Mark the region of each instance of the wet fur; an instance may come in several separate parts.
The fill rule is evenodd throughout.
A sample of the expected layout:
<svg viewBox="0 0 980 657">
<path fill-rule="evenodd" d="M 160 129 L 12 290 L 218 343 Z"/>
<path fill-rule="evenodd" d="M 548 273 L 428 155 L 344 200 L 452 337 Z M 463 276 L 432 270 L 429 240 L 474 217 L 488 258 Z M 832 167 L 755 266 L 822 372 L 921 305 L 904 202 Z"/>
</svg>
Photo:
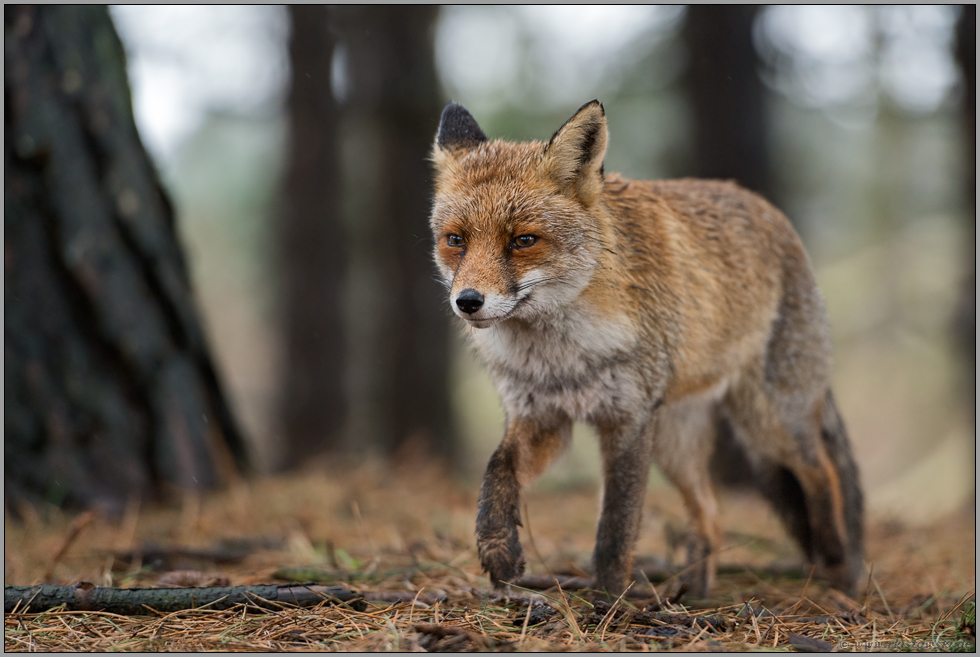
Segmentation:
<svg viewBox="0 0 980 657">
<path fill-rule="evenodd" d="M 490 372 L 505 407 L 508 429 L 486 472 L 479 502 L 477 542 L 482 565 L 496 585 L 521 574 L 524 561 L 518 538 L 520 492 L 568 445 L 573 420 L 597 427 L 603 461 L 603 498 L 594 556 L 597 587 L 615 596 L 626 587 L 651 462 L 655 462 L 680 490 L 692 521 L 686 577 L 695 595 L 708 594 L 722 535 L 709 465 L 720 426 L 725 428 L 750 461 L 757 485 L 773 504 L 805 552 L 840 589 L 851 590 L 862 570 L 862 499 L 844 428 L 830 394 L 830 340 L 825 311 L 801 242 L 785 217 L 764 199 L 729 182 L 697 180 L 635 181 L 604 173 L 602 161 L 608 139 L 604 109 L 596 101 L 585 105 L 547 143 L 488 141 L 470 115 L 457 104 L 446 107 L 433 155 L 437 173 L 432 221 L 436 262 L 453 301 L 462 289 L 476 289 L 489 300 L 476 314 L 456 310 Z M 539 237 L 531 248 L 516 248 L 514 238 L 527 233 Z M 450 247 L 446 235 L 461 235 L 466 246 Z"/>
</svg>

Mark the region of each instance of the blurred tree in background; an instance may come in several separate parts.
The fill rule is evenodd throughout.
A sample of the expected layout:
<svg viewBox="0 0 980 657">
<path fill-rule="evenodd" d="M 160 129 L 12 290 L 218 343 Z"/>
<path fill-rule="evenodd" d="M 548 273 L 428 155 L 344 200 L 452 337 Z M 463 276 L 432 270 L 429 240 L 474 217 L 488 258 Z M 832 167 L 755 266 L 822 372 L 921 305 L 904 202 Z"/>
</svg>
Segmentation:
<svg viewBox="0 0 980 657">
<path fill-rule="evenodd" d="M 289 167 L 283 198 L 287 211 L 280 229 L 286 351 L 281 413 L 291 464 L 319 451 L 392 454 L 405 447 L 452 459 L 448 389 L 448 333 L 441 288 L 433 279 L 428 221 L 430 187 L 428 157 L 441 106 L 433 56 L 432 34 L 438 7 L 343 6 L 328 10 L 322 7 L 292 7 Z M 334 99 L 335 93 L 343 100 L 340 109 Z"/>
<path fill-rule="evenodd" d="M 247 463 L 244 441 L 226 405 L 197 315 L 184 259 L 174 231 L 174 214 L 134 125 L 123 51 L 105 6 L 4 6 L 5 76 L 5 190 L 4 425 L 5 493 L 13 500 L 24 498 L 77 505 L 99 505 L 118 511 L 128 498 L 159 492 L 166 483 L 194 489 L 219 483 L 221 452 L 230 452 L 241 467 Z"/>
<path fill-rule="evenodd" d="M 965 91 L 961 113 L 965 137 L 965 164 L 963 174 L 964 192 L 974 212 L 963 214 L 964 224 L 964 270 L 953 321 L 953 331 L 958 345 L 964 356 L 960 376 L 964 406 L 971 417 L 971 426 L 976 427 L 976 286 L 976 51 L 976 5 L 963 5 L 956 29 L 956 57 L 963 73 Z M 974 457 L 971 461 L 975 478 L 976 440 L 971 443 Z M 975 509 L 975 498 L 976 492 L 974 487 L 972 499 Z"/>
<path fill-rule="evenodd" d="M 967 197 L 975 209 L 976 199 L 976 5 L 963 5 L 956 29 L 956 55 L 963 74 L 965 89 L 963 106 L 961 114 L 965 129 L 965 162 L 963 182 Z M 975 272 L 976 258 L 976 214 L 963 214 L 965 222 L 965 273 L 954 323 L 954 330 L 961 345 L 968 357 L 965 369 L 966 379 L 975 381 L 976 311 L 976 276 Z M 974 394 L 972 390 L 966 392 L 968 400 L 975 400 Z"/>
<path fill-rule="evenodd" d="M 349 413 L 351 434 L 379 453 L 390 455 L 405 446 L 452 459 L 455 446 L 450 431 L 448 323 L 443 289 L 434 279 L 428 218 L 431 193 L 431 172 L 428 159 L 442 106 L 433 53 L 433 32 L 438 6 L 342 6 L 335 9 L 344 53 L 343 116 L 346 205 L 352 262 L 347 310 L 350 323 L 348 374 L 351 390 Z"/>
<path fill-rule="evenodd" d="M 688 48 L 687 84 L 693 122 L 693 177 L 733 179 L 743 186 L 765 195 L 770 195 L 768 127 L 766 123 L 765 90 L 758 73 L 759 61 L 753 41 L 753 27 L 758 10 L 754 5 L 691 5 L 687 10 L 684 32 Z"/>
<path fill-rule="evenodd" d="M 283 465 L 297 466 L 313 453 L 326 449 L 341 450 L 346 419 L 345 368 L 348 336 L 343 311 L 350 239 L 342 211 L 342 170 L 339 147 L 339 110 L 332 94 L 331 75 L 336 38 L 328 8 L 316 5 L 293 5 L 289 7 L 292 29 L 289 47 L 291 66 L 290 90 L 287 102 L 288 122 L 287 167 L 277 234 L 284 372 L 278 407 L 286 444 Z"/>
</svg>

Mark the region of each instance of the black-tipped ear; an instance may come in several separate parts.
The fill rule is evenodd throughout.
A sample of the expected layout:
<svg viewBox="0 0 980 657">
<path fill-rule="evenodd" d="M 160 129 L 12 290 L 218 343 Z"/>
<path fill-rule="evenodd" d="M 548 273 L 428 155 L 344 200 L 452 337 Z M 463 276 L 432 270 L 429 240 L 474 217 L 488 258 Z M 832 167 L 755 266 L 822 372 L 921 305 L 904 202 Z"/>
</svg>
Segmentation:
<svg viewBox="0 0 980 657">
<path fill-rule="evenodd" d="M 591 205 L 601 193 L 603 182 L 603 164 L 608 138 L 604 108 L 596 99 L 581 107 L 552 137 L 544 149 L 544 163 L 550 175 L 568 194 L 578 197 L 585 205 Z"/>
<path fill-rule="evenodd" d="M 436 142 L 439 148 L 448 149 L 471 146 L 487 141 L 487 138 L 473 117 L 462 105 L 452 102 L 444 108 L 441 117 Z"/>
</svg>

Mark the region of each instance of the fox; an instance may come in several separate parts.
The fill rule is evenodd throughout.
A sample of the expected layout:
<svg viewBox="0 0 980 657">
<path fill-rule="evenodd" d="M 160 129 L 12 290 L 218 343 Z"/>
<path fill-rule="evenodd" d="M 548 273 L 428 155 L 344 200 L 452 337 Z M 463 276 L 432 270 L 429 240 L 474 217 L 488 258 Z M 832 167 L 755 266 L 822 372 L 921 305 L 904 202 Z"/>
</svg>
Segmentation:
<svg viewBox="0 0 980 657">
<path fill-rule="evenodd" d="M 595 591 L 617 597 L 627 589 L 652 463 L 678 488 L 690 522 L 682 580 L 693 597 L 709 596 L 723 539 L 720 511 L 709 466 L 719 435 L 729 435 L 751 464 L 750 479 L 773 507 L 804 554 L 833 587 L 852 593 L 863 571 L 863 496 L 848 437 L 831 391 L 831 343 L 828 318 L 804 245 L 784 214 L 760 196 L 730 181 L 691 179 L 636 181 L 603 169 L 609 135 L 604 106 L 595 99 L 579 108 L 546 142 L 489 140 L 472 115 L 460 104 L 450 102 L 442 112 L 432 152 L 434 193 L 430 218 L 438 276 L 448 291 L 449 303 L 490 374 L 505 410 L 505 434 L 489 461 L 479 493 L 475 535 L 480 564 L 495 588 L 505 588 L 524 573 L 525 560 L 519 538 L 521 493 L 570 445 L 573 422 L 587 423 L 596 429 L 601 456 L 600 512 L 592 561 Z"/>
</svg>

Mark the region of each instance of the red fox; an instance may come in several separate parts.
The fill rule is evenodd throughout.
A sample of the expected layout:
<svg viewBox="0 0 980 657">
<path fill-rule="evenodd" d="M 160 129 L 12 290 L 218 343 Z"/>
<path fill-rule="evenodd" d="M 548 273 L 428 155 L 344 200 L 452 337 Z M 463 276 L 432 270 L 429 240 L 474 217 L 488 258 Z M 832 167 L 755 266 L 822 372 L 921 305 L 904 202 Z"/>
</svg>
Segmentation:
<svg viewBox="0 0 980 657">
<path fill-rule="evenodd" d="M 692 522 L 683 577 L 693 595 L 705 597 L 711 587 L 722 536 L 709 465 L 720 426 L 729 430 L 752 463 L 752 475 L 805 553 L 839 590 L 852 591 L 863 570 L 863 503 L 856 465 L 830 390 L 831 344 L 825 309 L 801 241 L 784 215 L 761 197 L 730 182 L 700 180 L 636 181 L 603 172 L 608 133 L 603 105 L 596 101 L 585 104 L 545 143 L 489 140 L 466 108 L 452 102 L 443 110 L 432 155 L 436 171 L 431 227 L 435 238 L 435 259 L 451 303 L 490 372 L 506 412 L 506 434 L 488 464 L 480 495 L 476 531 L 479 560 L 496 587 L 521 576 L 525 562 L 518 538 L 520 492 L 569 445 L 574 420 L 596 427 L 602 454 L 602 500 L 593 560 L 596 590 L 616 596 L 626 589 L 652 459 L 679 490 Z"/>
</svg>

